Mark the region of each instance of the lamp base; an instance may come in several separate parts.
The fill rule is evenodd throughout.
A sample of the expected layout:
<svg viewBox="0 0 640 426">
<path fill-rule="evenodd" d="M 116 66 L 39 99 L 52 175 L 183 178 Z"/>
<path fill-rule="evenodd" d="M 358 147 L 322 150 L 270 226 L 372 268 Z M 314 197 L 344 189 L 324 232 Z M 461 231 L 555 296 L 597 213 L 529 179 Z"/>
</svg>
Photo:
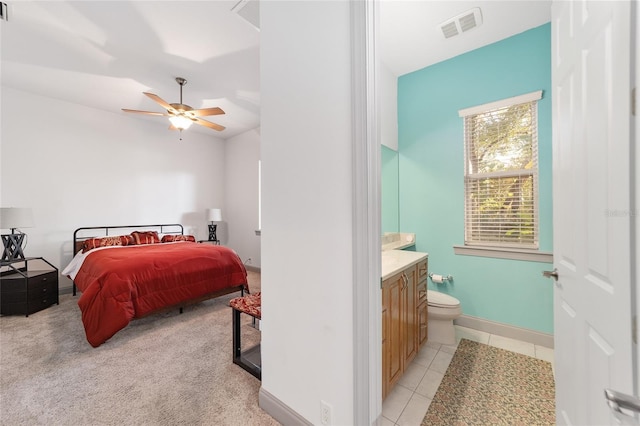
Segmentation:
<svg viewBox="0 0 640 426">
<path fill-rule="evenodd" d="M 210 224 L 209 226 L 208 224 L 209 231 L 209 235 L 208 240 L 211 241 L 218 241 L 216 233 L 217 229 L 217 225 L 215 224 Z"/>
<path fill-rule="evenodd" d="M 3 261 L 7 261 L 20 260 L 25 259 L 22 247 L 25 235 L 26 234 L 8 234 L 4 235 L 1 235 L 3 246 L 3 251 L 1 259 Z"/>
</svg>

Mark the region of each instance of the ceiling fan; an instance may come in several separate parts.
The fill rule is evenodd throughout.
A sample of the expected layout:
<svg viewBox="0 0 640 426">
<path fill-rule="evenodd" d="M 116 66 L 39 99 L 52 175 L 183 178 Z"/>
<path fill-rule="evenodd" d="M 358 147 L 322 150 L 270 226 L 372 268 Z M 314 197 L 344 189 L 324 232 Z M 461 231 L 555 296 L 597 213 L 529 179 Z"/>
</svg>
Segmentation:
<svg viewBox="0 0 640 426">
<path fill-rule="evenodd" d="M 161 106 L 166 109 L 166 113 L 135 110 L 122 108 L 124 112 L 161 116 L 168 116 L 170 123 L 169 130 L 186 130 L 194 123 L 208 127 L 214 130 L 221 131 L 226 128 L 223 126 L 198 117 L 226 114 L 223 110 L 219 107 L 199 109 L 194 109 L 188 105 L 182 103 L 182 88 L 188 81 L 181 77 L 174 78 L 180 87 L 180 103 L 168 103 L 158 96 L 152 93 L 144 92 L 143 93 Z"/>
</svg>

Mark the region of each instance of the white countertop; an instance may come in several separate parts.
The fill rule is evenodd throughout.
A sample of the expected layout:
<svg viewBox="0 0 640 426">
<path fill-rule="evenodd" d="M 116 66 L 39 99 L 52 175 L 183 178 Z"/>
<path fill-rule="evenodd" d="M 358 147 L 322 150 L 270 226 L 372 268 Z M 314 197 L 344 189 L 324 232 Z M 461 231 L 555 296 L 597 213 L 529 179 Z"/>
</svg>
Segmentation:
<svg viewBox="0 0 640 426">
<path fill-rule="evenodd" d="M 411 251 L 397 250 L 386 250 L 382 252 L 381 258 L 382 272 L 382 279 L 384 280 L 398 272 L 417 263 L 422 260 L 428 257 L 428 253 Z"/>
</svg>

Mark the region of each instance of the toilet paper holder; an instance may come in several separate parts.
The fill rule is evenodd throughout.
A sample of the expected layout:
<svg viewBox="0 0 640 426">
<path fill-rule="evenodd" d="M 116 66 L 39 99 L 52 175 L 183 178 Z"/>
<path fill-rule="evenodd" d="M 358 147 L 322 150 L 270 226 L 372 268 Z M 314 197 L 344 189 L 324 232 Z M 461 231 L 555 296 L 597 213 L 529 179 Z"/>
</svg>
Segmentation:
<svg viewBox="0 0 640 426">
<path fill-rule="evenodd" d="M 440 275 L 432 273 L 429 273 L 428 275 L 434 283 L 441 283 L 454 280 L 452 275 Z"/>
</svg>

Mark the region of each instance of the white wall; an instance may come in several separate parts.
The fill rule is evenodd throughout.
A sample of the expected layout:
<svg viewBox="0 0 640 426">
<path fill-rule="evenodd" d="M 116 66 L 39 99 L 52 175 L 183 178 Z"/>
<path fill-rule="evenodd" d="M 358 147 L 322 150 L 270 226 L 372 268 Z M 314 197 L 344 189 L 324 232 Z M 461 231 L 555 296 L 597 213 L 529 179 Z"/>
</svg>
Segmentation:
<svg viewBox="0 0 640 426">
<path fill-rule="evenodd" d="M 378 82 L 380 109 L 381 113 L 380 118 L 380 125 L 381 143 L 391 149 L 398 152 L 398 132 L 397 109 L 397 78 L 389 68 L 383 62 L 378 62 Z"/>
<path fill-rule="evenodd" d="M 259 195 L 259 182 L 258 163 L 260 159 L 260 134 L 259 129 L 254 129 L 229 139 L 225 143 L 225 211 L 223 211 L 223 230 L 218 235 L 222 242 L 235 250 L 245 262 L 250 258 L 249 266 L 261 267 L 260 238 L 254 231 L 258 229 Z"/>
<path fill-rule="evenodd" d="M 354 417 L 353 314 L 353 226 L 352 175 L 350 7 L 349 1 L 261 2 L 261 147 L 262 169 L 262 360 L 263 366 L 262 389 L 314 424 L 320 424 L 320 400 L 327 401 L 333 408 L 332 424 L 351 425 Z"/>
<path fill-rule="evenodd" d="M 24 229 L 28 236 L 28 245 L 25 252 L 28 256 L 43 256 L 62 269 L 71 259 L 71 242 L 74 229 L 84 226 L 168 223 L 183 223 L 186 232 L 195 233 L 200 240 L 208 238 L 204 211 L 206 207 L 219 206 L 224 209 L 224 141 L 195 131 L 183 132 L 183 140 L 179 141 L 179 133 L 167 131 L 166 123 L 156 123 L 146 119 L 137 119 L 120 112 L 108 112 L 40 96 L 2 86 L 0 158 L 0 207 L 33 207 L 35 227 Z M 61 288 L 72 285 L 67 278 L 61 278 Z"/>
<path fill-rule="evenodd" d="M 636 293 L 635 308 L 635 312 L 636 316 L 640 311 L 640 268 L 636 265 L 640 265 L 640 170 L 638 165 L 640 165 L 640 150 L 638 147 L 640 140 L 640 121 L 637 111 L 632 119 L 635 124 L 635 128 L 632 127 L 633 131 L 633 138 L 632 142 L 635 147 L 635 160 L 633 164 L 633 169 L 635 176 L 635 182 L 631 184 L 635 191 L 634 219 L 635 227 L 635 236 L 634 247 L 631 254 L 635 257 L 635 275 L 632 290 Z M 633 76 L 632 87 L 636 87 L 635 94 L 635 99 L 636 111 L 640 103 L 640 55 L 637 50 L 640 49 L 640 9 L 636 6 L 631 9 L 635 11 L 635 17 L 632 17 L 632 25 L 635 25 L 635 40 L 631 41 L 632 51 L 636 51 L 635 58 L 635 65 L 633 71 Z M 636 390 L 640 385 L 640 353 L 636 342 L 636 376 L 635 380 Z"/>
</svg>

